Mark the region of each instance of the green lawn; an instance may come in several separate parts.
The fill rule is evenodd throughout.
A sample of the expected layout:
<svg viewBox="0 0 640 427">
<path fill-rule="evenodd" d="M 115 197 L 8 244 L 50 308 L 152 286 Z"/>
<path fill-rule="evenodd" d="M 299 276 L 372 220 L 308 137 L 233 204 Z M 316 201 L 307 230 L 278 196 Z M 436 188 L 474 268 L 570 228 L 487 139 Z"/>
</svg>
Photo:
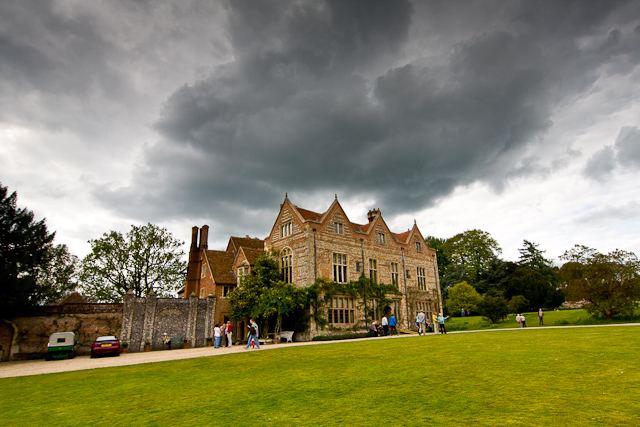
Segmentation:
<svg viewBox="0 0 640 427">
<path fill-rule="evenodd" d="M 344 342 L 229 355 L 133 366 L 16 378 L 0 379 L 0 426 L 129 426 L 290 425 L 385 425 L 500 426 L 504 425 L 533 426 L 638 425 L 640 421 L 640 404 L 637 393 L 640 382 L 640 327 L 613 327 L 601 328 L 532 329 Z"/>
<path fill-rule="evenodd" d="M 594 325 L 607 324 L 636 323 L 640 323 L 640 310 L 636 310 L 636 315 L 608 320 L 601 318 L 595 318 L 582 309 L 576 309 L 574 310 L 545 311 L 543 316 L 544 326 Z M 480 316 L 462 317 L 451 317 L 447 322 L 446 326 L 448 331 L 514 328 L 519 328 L 516 319 L 516 314 L 509 314 L 509 320 L 500 321 L 496 324 L 492 324 L 489 320 L 484 319 Z M 537 312 L 524 313 L 527 327 L 539 327 L 538 313 Z"/>
</svg>

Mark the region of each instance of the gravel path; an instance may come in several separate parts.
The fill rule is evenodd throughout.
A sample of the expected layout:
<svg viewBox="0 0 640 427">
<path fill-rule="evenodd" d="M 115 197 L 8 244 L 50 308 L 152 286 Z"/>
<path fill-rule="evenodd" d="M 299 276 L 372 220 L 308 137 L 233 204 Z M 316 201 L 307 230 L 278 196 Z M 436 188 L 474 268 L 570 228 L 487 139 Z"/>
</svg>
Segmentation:
<svg viewBox="0 0 640 427">
<path fill-rule="evenodd" d="M 74 359 L 56 360 L 51 361 L 39 360 L 7 362 L 0 363 L 0 378 L 35 375 L 121 366 L 203 357 L 207 357 L 249 351 L 266 351 L 306 345 L 326 345 L 347 342 L 353 342 L 353 340 L 346 340 L 342 341 L 325 341 L 301 342 L 261 346 L 260 350 L 247 350 L 241 345 L 216 349 L 211 347 L 130 353 L 123 354 L 117 357 L 106 357 L 93 359 L 88 356 L 78 356 Z M 612 325 L 565 326 L 528 327 L 524 329 L 516 328 L 450 332 L 450 334 L 504 331 L 521 331 L 541 329 L 624 326 L 640 326 L 640 324 L 614 324 Z M 405 339 L 418 338 L 417 334 L 403 335 L 360 339 L 357 341 L 377 339 Z M 434 336 L 433 333 L 426 336 Z"/>
</svg>

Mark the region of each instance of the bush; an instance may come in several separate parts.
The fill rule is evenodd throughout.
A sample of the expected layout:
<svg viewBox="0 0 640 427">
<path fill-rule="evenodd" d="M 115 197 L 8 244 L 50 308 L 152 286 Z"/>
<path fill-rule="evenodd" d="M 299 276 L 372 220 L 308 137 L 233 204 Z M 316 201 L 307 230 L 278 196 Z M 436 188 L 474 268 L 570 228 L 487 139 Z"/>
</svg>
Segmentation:
<svg viewBox="0 0 640 427">
<path fill-rule="evenodd" d="M 505 317 L 508 313 L 508 309 L 506 301 L 501 297 L 497 297 L 486 295 L 481 301 L 478 305 L 478 309 L 483 317 L 488 318 L 494 325 L 501 319 Z"/>
</svg>

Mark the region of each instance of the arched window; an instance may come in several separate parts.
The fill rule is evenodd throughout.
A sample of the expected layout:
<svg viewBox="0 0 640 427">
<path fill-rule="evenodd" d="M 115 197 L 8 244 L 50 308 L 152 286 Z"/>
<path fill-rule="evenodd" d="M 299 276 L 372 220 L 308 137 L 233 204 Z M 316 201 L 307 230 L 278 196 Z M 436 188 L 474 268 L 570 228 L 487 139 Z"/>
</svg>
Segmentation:
<svg viewBox="0 0 640 427">
<path fill-rule="evenodd" d="M 285 248 L 281 253 L 281 265 L 282 269 L 283 279 L 285 283 L 293 283 L 292 276 L 292 252 L 290 248 Z"/>
</svg>

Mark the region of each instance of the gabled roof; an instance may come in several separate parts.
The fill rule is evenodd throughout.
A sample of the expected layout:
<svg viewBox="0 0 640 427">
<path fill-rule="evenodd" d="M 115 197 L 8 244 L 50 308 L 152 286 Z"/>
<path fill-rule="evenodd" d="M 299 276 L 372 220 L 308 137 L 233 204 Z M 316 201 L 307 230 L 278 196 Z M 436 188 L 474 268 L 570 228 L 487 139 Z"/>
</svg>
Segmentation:
<svg viewBox="0 0 640 427">
<path fill-rule="evenodd" d="M 244 254 L 246 260 L 251 266 L 255 265 L 256 261 L 258 257 L 264 250 L 262 249 L 255 249 L 243 247 L 239 250 Z"/>
<path fill-rule="evenodd" d="M 264 240 L 257 238 L 251 238 L 248 236 L 243 238 L 241 237 L 235 237 L 231 236 L 226 251 L 231 252 L 235 255 L 242 247 L 254 249 L 264 250 Z"/>
<path fill-rule="evenodd" d="M 236 279 L 232 271 L 233 270 L 234 256 L 231 252 L 207 250 L 205 253 L 206 258 L 213 276 L 213 278 L 216 284 L 236 284 Z"/>
</svg>

